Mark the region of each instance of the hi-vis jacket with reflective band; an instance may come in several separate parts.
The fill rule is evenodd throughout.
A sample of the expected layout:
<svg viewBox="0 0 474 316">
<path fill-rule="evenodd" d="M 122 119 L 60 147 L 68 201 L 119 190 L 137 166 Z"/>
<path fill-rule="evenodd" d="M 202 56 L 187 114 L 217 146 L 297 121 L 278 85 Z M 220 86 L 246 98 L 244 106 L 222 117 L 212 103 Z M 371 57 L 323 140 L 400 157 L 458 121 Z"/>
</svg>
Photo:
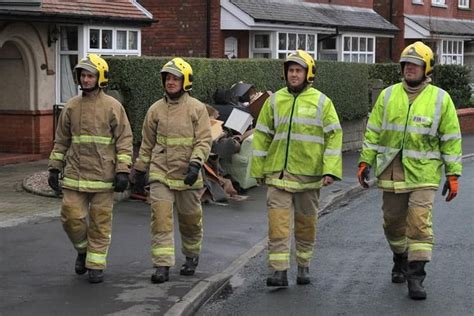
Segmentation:
<svg viewBox="0 0 474 316">
<path fill-rule="evenodd" d="M 359 162 L 365 162 L 375 167 L 375 174 L 377 178 L 390 164 L 398 153 L 401 152 L 402 162 L 405 180 L 401 181 L 379 180 L 378 185 L 381 189 L 402 190 L 430 187 L 438 188 L 441 178 L 441 168 L 444 162 L 446 175 L 461 175 L 462 171 L 461 157 L 462 153 L 460 128 L 455 108 L 449 94 L 443 90 L 430 84 L 425 87 L 416 98 L 410 106 L 402 82 L 389 87 L 382 92 L 375 105 L 369 118 L 362 151 Z"/>
<path fill-rule="evenodd" d="M 159 181 L 172 189 L 181 190 L 203 188 L 203 182 L 201 172 L 194 186 L 185 185 L 183 181 L 189 164 L 192 161 L 202 164 L 207 161 L 212 141 L 209 117 L 205 105 L 185 92 L 178 100 L 174 101 L 165 97 L 157 101 L 149 108 L 143 124 L 142 135 L 142 142 L 138 157 L 135 163 L 135 168 L 140 171 L 149 171 L 149 182 Z"/>
<path fill-rule="evenodd" d="M 49 169 L 64 170 L 63 188 L 86 192 L 103 192 L 112 190 L 115 174 L 119 172 L 128 173 L 132 162 L 132 133 L 126 113 L 120 102 L 101 91 L 96 96 L 77 96 L 70 99 L 62 110 L 57 127 L 54 147 L 49 158 Z"/>
<path fill-rule="evenodd" d="M 324 175 L 331 175 L 336 178 L 342 179 L 342 130 L 332 101 L 322 93 L 313 87 L 309 87 L 296 96 L 290 93 L 287 88 L 282 88 L 266 100 L 259 115 L 253 140 L 253 153 L 251 165 L 251 176 L 257 178 L 263 178 L 276 172 L 286 171 L 294 175 L 322 177 Z M 266 179 L 267 184 L 283 188 L 289 185 L 298 190 L 313 189 L 321 187 L 321 180 L 309 183 L 289 183 L 285 180 L 271 179 Z"/>
</svg>

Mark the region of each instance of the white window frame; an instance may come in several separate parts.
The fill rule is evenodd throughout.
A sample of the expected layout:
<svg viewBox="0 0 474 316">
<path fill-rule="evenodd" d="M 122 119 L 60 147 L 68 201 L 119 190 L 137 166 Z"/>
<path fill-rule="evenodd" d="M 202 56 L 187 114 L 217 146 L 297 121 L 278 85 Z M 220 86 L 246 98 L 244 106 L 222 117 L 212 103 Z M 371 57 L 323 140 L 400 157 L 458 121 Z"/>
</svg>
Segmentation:
<svg viewBox="0 0 474 316">
<path fill-rule="evenodd" d="M 424 3 L 424 1 L 422 0 L 412 0 L 412 4 L 421 5 L 425 4 Z"/>
<path fill-rule="evenodd" d="M 338 61 L 339 59 L 340 43 L 341 41 L 339 36 L 334 37 L 330 38 L 335 40 L 335 49 L 324 49 L 323 46 L 323 41 L 319 42 L 318 45 L 318 60 Z M 324 54 L 328 55 L 332 55 L 335 56 L 335 59 L 330 59 L 322 58 L 322 54 L 323 56 Z"/>
<path fill-rule="evenodd" d="M 462 8 L 469 9 L 469 4 L 470 6 L 469 0 L 459 0 L 458 3 L 458 8 Z"/>
<path fill-rule="evenodd" d="M 252 32 L 251 35 L 251 39 L 250 54 L 251 58 L 261 58 L 259 57 L 255 57 L 256 54 L 269 54 L 269 59 L 274 58 L 275 58 L 274 42 L 275 42 L 274 36 L 275 32 L 270 32 L 258 31 L 256 32 Z M 269 47 L 263 48 L 256 48 L 255 45 L 255 37 L 260 35 L 264 35 L 269 37 Z"/>
<path fill-rule="evenodd" d="M 338 60 L 346 62 L 353 62 L 371 64 L 375 63 L 376 55 L 376 37 L 364 34 L 343 34 L 340 38 L 340 50 L 341 54 L 338 59 Z M 353 51 L 353 39 L 357 37 L 357 43 L 358 49 Z M 346 50 L 345 43 L 345 38 L 350 38 L 349 43 L 349 50 Z M 365 39 L 365 51 L 360 50 L 360 46 L 363 41 L 360 39 Z M 372 44 L 371 50 L 369 52 L 369 40 L 371 40 Z M 364 56 L 365 61 L 360 61 L 362 60 L 361 56 Z M 349 60 L 345 60 L 347 55 L 349 55 Z M 369 56 L 371 56 L 371 60 L 369 63 Z"/>
<path fill-rule="evenodd" d="M 445 7 L 447 7 L 446 0 L 431 0 L 432 6 Z"/>
<path fill-rule="evenodd" d="M 77 38 L 78 42 L 78 49 L 74 51 L 62 51 L 60 45 L 60 40 L 56 42 L 57 51 L 56 66 L 56 104 L 65 104 L 65 101 L 61 101 L 61 56 L 66 55 L 77 55 L 79 60 L 90 53 L 94 53 L 105 56 L 141 56 L 141 28 L 114 27 L 91 25 L 60 25 L 60 27 L 77 26 L 78 32 Z M 89 46 L 90 29 L 108 30 L 112 30 L 113 38 L 112 49 L 91 49 Z M 117 49 L 117 31 L 127 31 L 126 41 L 127 43 L 127 49 Z M 137 49 L 128 49 L 129 32 L 137 31 Z M 99 34 L 103 34 L 101 30 Z M 100 44 L 101 42 L 101 38 L 99 38 Z M 78 92 L 79 94 L 79 87 Z"/>
<path fill-rule="evenodd" d="M 141 56 L 141 30 L 138 28 L 133 28 L 113 27 L 101 26 L 89 25 L 85 26 L 84 39 L 85 54 L 91 53 L 95 53 L 104 55 L 115 56 L 119 55 L 122 56 Z M 98 48 L 90 48 L 90 34 L 91 30 L 99 30 L 99 45 L 102 46 L 102 32 L 107 30 L 108 31 L 112 31 L 112 48 L 108 49 Z M 127 49 L 117 49 L 117 31 L 126 31 L 127 33 L 126 37 Z M 129 49 L 128 45 L 129 41 L 130 32 L 137 32 L 137 49 Z"/>
<path fill-rule="evenodd" d="M 440 44 L 438 49 L 438 53 L 440 57 L 440 64 L 451 64 L 464 65 L 464 41 L 456 39 L 444 39 L 439 42 Z"/>
<path fill-rule="evenodd" d="M 296 50 L 300 49 L 304 50 L 309 54 L 316 60 L 318 49 L 318 38 L 317 33 L 308 32 L 284 31 L 278 31 L 276 35 L 277 43 L 276 47 L 277 49 L 276 53 L 276 57 L 282 59 L 281 57 L 286 58 L 287 55 Z M 290 34 L 294 34 L 296 38 L 296 45 L 295 49 L 291 49 L 287 46 L 289 46 L 289 38 Z M 280 49 L 279 44 L 281 34 L 285 34 L 285 49 Z M 313 50 L 309 50 L 309 38 L 314 36 L 313 46 Z M 304 35 L 304 47 L 299 47 L 299 37 Z"/>
</svg>

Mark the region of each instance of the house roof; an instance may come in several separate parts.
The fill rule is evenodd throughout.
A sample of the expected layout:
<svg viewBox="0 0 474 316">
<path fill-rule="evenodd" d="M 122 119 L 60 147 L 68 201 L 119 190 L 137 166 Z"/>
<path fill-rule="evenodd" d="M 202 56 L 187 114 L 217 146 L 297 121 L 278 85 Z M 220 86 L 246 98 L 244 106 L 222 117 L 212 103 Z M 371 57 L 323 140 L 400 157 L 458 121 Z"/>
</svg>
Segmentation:
<svg viewBox="0 0 474 316">
<path fill-rule="evenodd" d="M 414 15 L 405 15 L 405 17 L 433 34 L 448 35 L 468 36 L 473 37 L 474 35 L 474 20 L 451 19 L 431 17 L 422 16 Z"/>
<path fill-rule="evenodd" d="M 153 22 L 152 14 L 135 1 L 131 0 L 43 0 L 41 1 L 30 1 L 29 5 L 22 1 L 7 1 L 8 5 L 0 5 L 0 15 L 13 17 L 18 16 L 28 17 L 40 19 L 47 18 L 82 20 L 100 20 L 145 23 Z"/>
<path fill-rule="evenodd" d="M 264 0 L 260 1 L 244 0 L 230 0 L 231 3 L 250 16 L 256 21 L 263 22 L 267 22 L 315 26 L 337 27 L 347 30 L 363 30 L 377 32 L 397 33 L 398 28 L 386 20 L 372 9 L 337 5 L 309 3 L 299 0 Z"/>
</svg>

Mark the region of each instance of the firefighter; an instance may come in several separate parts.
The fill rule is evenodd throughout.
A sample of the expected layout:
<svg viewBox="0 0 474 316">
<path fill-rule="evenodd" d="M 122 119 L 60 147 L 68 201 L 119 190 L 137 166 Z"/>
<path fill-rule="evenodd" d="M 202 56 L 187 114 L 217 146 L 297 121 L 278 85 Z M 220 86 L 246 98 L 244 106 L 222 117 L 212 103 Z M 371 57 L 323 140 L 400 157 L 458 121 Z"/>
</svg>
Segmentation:
<svg viewBox="0 0 474 316">
<path fill-rule="evenodd" d="M 320 188 L 331 184 L 336 180 L 342 179 L 342 130 L 332 100 L 312 86 L 315 75 L 315 62 L 309 54 L 301 49 L 289 54 L 284 63 L 284 74 L 287 86 L 279 90 L 266 100 L 259 115 L 252 144 L 253 154 L 251 165 L 251 174 L 258 182 L 268 184 L 267 200 L 269 232 L 268 257 L 271 273 L 267 280 L 267 286 L 288 286 L 287 271 L 290 266 L 291 217 L 294 217 L 296 248 L 296 260 L 298 265 L 297 284 L 310 284 L 309 267 L 315 239 Z"/>
<path fill-rule="evenodd" d="M 57 127 L 54 146 L 49 158 L 49 174 L 48 183 L 54 191 L 61 191 L 59 183 L 61 173 L 63 174 L 61 220 L 64 229 L 78 253 L 75 265 L 75 272 L 80 275 L 87 272 L 90 283 L 99 283 L 103 281 L 103 271 L 106 266 L 106 258 L 111 239 L 112 212 L 114 192 L 123 192 L 127 187 L 132 154 L 132 134 L 129 122 L 123 106 L 115 99 L 102 92 L 108 83 L 108 66 L 105 60 L 94 54 L 90 54 L 85 58 L 80 60 L 73 70 L 74 79 L 81 89 L 83 94 L 71 98 L 66 104 L 60 115 Z"/>
<path fill-rule="evenodd" d="M 462 173 L 461 155 L 462 157 L 460 128 L 454 105 L 449 94 L 445 91 L 431 84 L 431 75 L 434 63 L 434 56 L 432 50 L 422 42 L 415 42 L 404 49 L 400 58 L 403 80 L 383 90 L 374 107 L 368 121 L 363 148 L 359 161 L 358 179 L 361 185 L 366 188 L 370 169 L 374 169 L 378 182 L 378 187 L 383 190 L 383 226 L 386 238 L 393 253 L 392 283 L 403 283 L 407 280 L 409 297 L 413 299 L 425 299 L 427 295 L 422 283 L 426 275 L 425 264 L 431 260 L 433 243 L 432 214 L 433 203 L 436 191 L 440 183 L 443 166 L 446 176 L 443 195 L 448 192 L 446 201 L 451 201 L 458 193 L 458 178 Z"/>
<path fill-rule="evenodd" d="M 156 269 L 151 278 L 152 283 L 162 283 L 169 280 L 169 268 L 175 265 L 175 258 L 173 208 L 176 207 L 181 236 L 182 252 L 186 258 L 180 270 L 181 275 L 193 275 L 198 264 L 203 234 L 202 213 L 199 190 L 203 187 L 201 168 L 208 158 L 211 146 L 211 138 L 210 121 L 205 105 L 190 95 L 192 87 L 193 74 L 191 66 L 181 58 L 175 58 L 165 64 L 161 70 L 162 82 L 165 92 L 164 97 L 153 104 L 149 109 L 144 120 L 142 132 L 142 141 L 138 157 L 135 163 L 137 191 L 142 191 L 145 184 L 145 175 L 147 171 L 150 185 L 151 215 L 151 251 L 153 264 Z"/>
</svg>

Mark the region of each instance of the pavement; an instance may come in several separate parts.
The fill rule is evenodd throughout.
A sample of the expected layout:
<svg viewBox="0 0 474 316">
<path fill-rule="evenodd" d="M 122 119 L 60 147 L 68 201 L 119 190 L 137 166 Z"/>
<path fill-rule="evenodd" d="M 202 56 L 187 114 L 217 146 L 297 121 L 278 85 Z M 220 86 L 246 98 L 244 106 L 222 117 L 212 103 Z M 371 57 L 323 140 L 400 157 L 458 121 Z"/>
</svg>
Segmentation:
<svg viewBox="0 0 474 316">
<path fill-rule="evenodd" d="M 175 284 L 180 289 L 171 302 L 167 291 L 153 292 L 153 301 L 162 306 L 166 306 L 166 310 L 160 311 L 159 314 L 170 315 L 191 315 L 210 298 L 224 289 L 231 279 L 248 261 L 266 248 L 266 235 L 265 190 L 261 186 L 247 191 L 249 199 L 245 201 L 233 202 L 226 206 L 212 205 L 207 204 L 203 205 L 205 217 L 204 225 L 205 239 L 201 262 L 195 278 L 191 281 L 175 272 L 166 286 L 171 287 Z M 34 194 L 42 192 L 32 189 L 38 185 L 32 185 L 31 181 L 46 181 L 47 160 L 38 161 L 0 166 L 0 233 L 18 231 L 33 223 L 40 223 L 46 220 L 55 222 L 59 216 L 61 200 L 53 194 Z M 358 152 L 343 152 L 343 180 L 321 190 L 319 216 L 326 214 L 340 206 L 349 203 L 352 196 L 359 194 L 361 189 L 356 178 Z M 148 222 L 149 206 L 141 202 L 130 202 L 123 196 L 117 196 L 115 223 L 116 217 L 125 216 L 141 220 Z M 464 159 L 472 159 L 474 155 L 474 135 L 463 135 L 463 147 Z M 113 238 L 113 243 L 126 242 L 118 231 Z M 151 266 L 149 271 L 142 271 L 148 279 Z M 67 243 L 67 236 L 63 234 L 63 243 Z M 128 211 L 131 209 L 139 209 L 143 211 Z M 177 260 L 177 271 L 181 262 Z M 145 309 L 142 314 L 148 314 Z"/>
</svg>

